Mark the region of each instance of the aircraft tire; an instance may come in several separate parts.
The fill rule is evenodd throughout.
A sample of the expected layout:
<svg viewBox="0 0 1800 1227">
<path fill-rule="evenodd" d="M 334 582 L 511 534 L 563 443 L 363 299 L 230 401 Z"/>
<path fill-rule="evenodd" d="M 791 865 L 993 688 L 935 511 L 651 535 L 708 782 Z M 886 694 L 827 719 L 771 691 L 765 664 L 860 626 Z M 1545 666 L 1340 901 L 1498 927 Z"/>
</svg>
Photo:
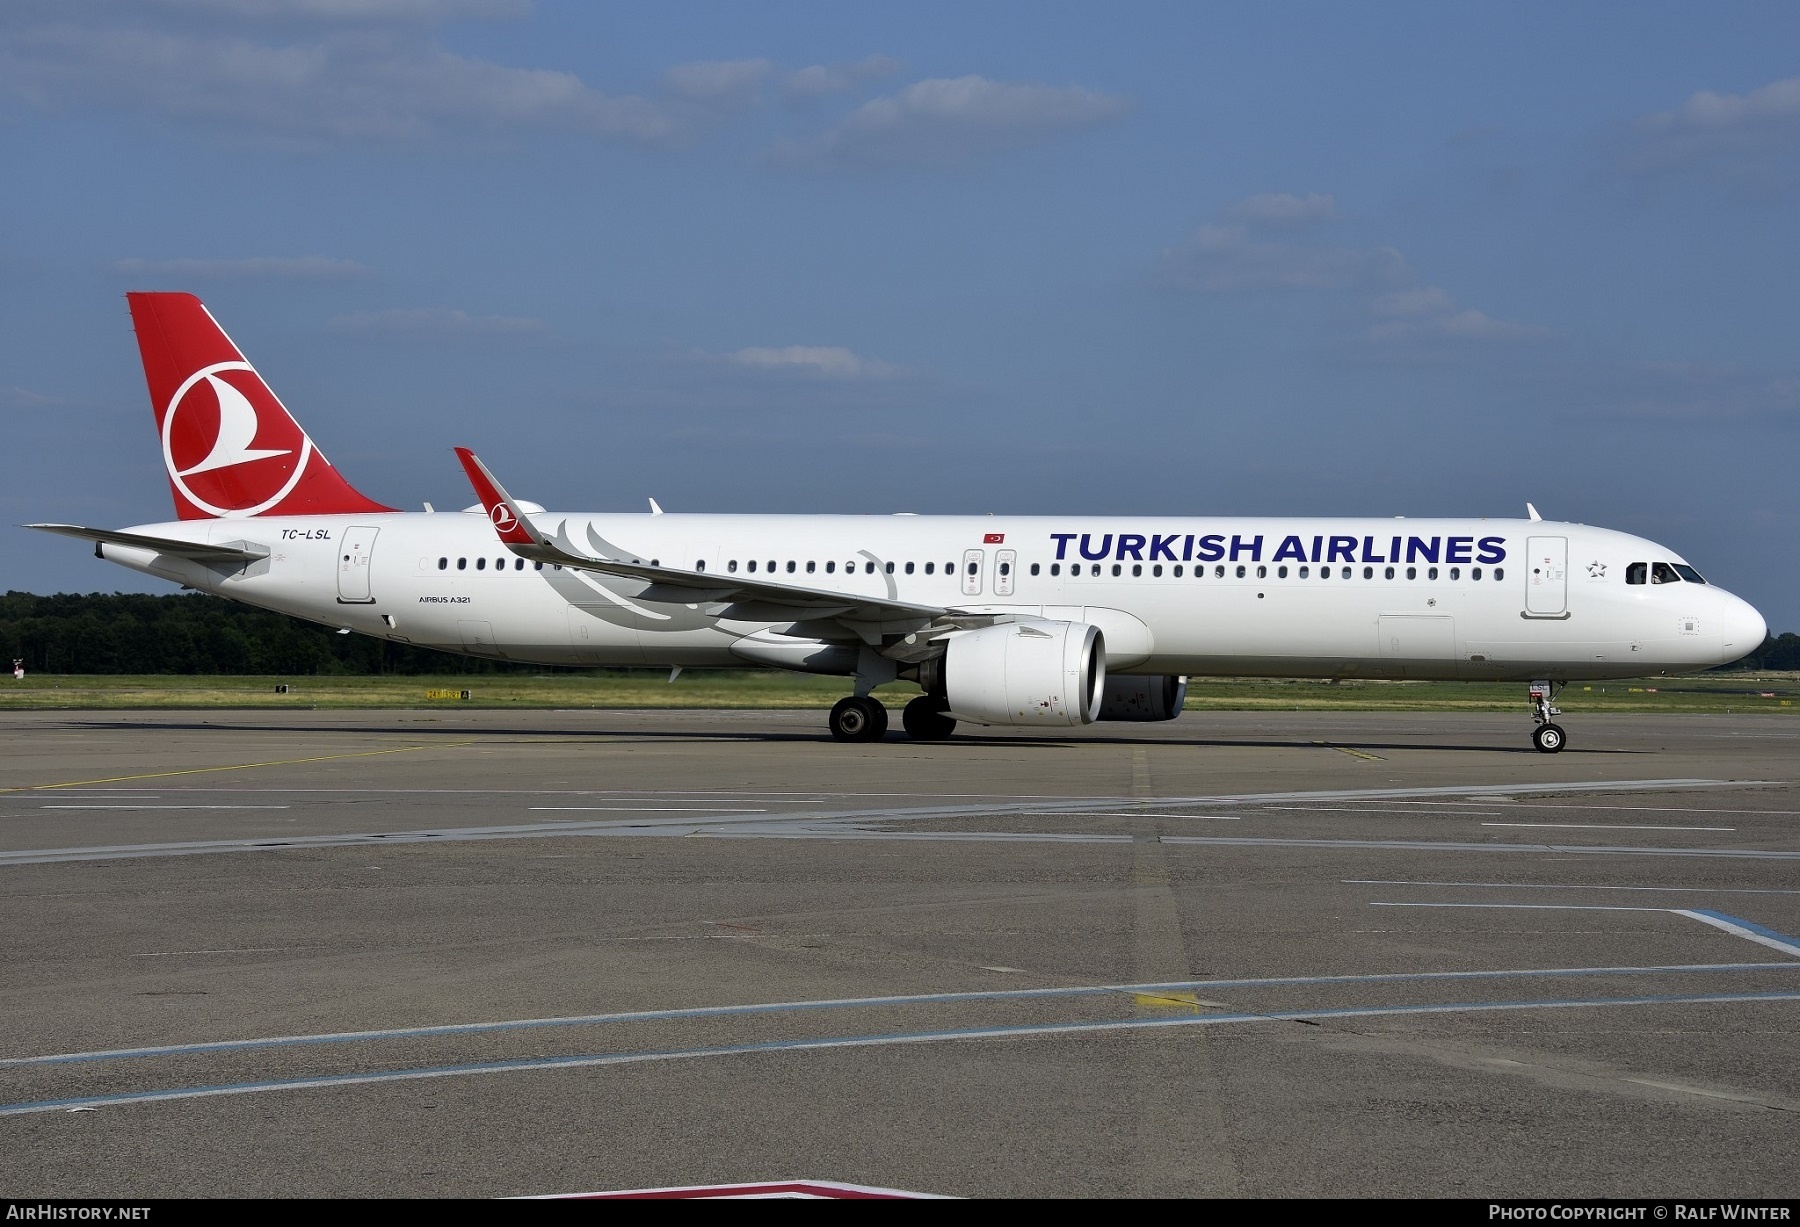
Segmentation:
<svg viewBox="0 0 1800 1227">
<path fill-rule="evenodd" d="M 903 726 L 908 735 L 914 739 L 927 741 L 947 739 L 955 731 L 956 721 L 944 713 L 945 700 L 939 696 L 920 695 L 909 702 L 903 710 L 902 716 Z"/>
<path fill-rule="evenodd" d="M 881 739 L 887 731 L 888 721 L 886 709 L 879 701 L 870 697 L 852 696 L 840 700 L 832 709 L 829 719 L 829 726 L 832 737 L 839 741 L 873 741 Z"/>
<path fill-rule="evenodd" d="M 1561 751 L 1566 743 L 1566 734 L 1560 726 L 1553 723 L 1545 723 L 1537 727 L 1533 733 L 1533 743 L 1537 750 L 1543 753 L 1556 753 Z"/>
</svg>

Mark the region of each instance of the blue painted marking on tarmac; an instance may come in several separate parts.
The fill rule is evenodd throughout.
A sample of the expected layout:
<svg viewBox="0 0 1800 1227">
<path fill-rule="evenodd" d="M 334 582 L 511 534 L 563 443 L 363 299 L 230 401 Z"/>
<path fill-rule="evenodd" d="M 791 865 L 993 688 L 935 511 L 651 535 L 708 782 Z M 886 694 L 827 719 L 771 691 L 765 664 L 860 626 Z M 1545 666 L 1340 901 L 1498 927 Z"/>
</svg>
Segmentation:
<svg viewBox="0 0 1800 1227">
<path fill-rule="evenodd" d="M 886 1006 L 1042 999 L 1195 989 L 1218 989 L 1431 981 L 1727 972 L 1800 969 L 1800 963 L 1781 962 L 1597 967 L 1198 980 L 1053 988 L 978 991 L 702 1007 L 321 1034 L 203 1042 L 0 1059 L 0 1066 L 51 1065 L 190 1054 L 476 1034 L 520 1030 L 593 1026 L 624 1022 L 646 1022 Z"/>
<path fill-rule="evenodd" d="M 1709 909 L 1678 909 L 1684 914 L 1726 927 L 1735 927 L 1737 934 L 1757 943 L 1800 957 L 1800 941 L 1754 922 Z"/>
<path fill-rule="evenodd" d="M 996 1038 L 1010 1038 L 1254 1022 L 1311 1021 L 1366 1017 L 1623 1006 L 1753 1003 L 1800 1000 L 1800 993 L 1758 993 L 1408 1005 L 1290 1012 L 1275 1014 L 1241 1014 L 1045 1024 L 851 1036 L 632 1053 L 577 1055 L 359 1073 L 103 1095 L 0 1105 L 0 1117 L 64 1110 L 268 1092 L 551 1069 L 562 1069 L 700 1058 Z"/>
</svg>

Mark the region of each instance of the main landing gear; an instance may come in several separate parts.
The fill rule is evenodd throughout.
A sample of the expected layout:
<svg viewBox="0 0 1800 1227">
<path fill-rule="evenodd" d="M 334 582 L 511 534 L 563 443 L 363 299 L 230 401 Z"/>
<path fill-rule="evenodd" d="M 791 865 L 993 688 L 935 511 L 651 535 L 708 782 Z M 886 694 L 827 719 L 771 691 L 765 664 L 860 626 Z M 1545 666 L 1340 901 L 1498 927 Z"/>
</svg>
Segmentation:
<svg viewBox="0 0 1800 1227">
<path fill-rule="evenodd" d="M 887 708 L 873 696 L 853 696 L 841 700 L 833 707 L 829 720 L 831 736 L 838 741 L 878 741 L 887 733 L 889 720 Z M 956 720 L 947 714 L 948 701 L 944 696 L 927 694 L 914 697 L 903 710 L 902 721 L 906 733 L 915 740 L 928 741 L 942 740 L 951 736 L 956 727 Z"/>
<path fill-rule="evenodd" d="M 832 737 L 839 741 L 877 741 L 884 736 L 888 727 L 888 714 L 884 704 L 871 696 L 851 696 L 840 700 L 832 709 L 829 719 L 829 726 Z"/>
<path fill-rule="evenodd" d="M 917 740 L 944 740 L 953 734 L 957 722 L 947 714 L 948 699 L 941 695 L 923 694 L 912 699 L 903 710 L 903 725 L 908 735 Z"/>
<path fill-rule="evenodd" d="M 1552 721 L 1552 717 L 1560 715 L 1560 710 L 1553 705 L 1554 695 L 1567 684 L 1545 680 L 1531 682 L 1529 694 L 1536 726 L 1531 737 L 1537 750 L 1544 753 L 1556 753 L 1562 750 L 1566 743 L 1566 735 L 1562 727 Z"/>
</svg>

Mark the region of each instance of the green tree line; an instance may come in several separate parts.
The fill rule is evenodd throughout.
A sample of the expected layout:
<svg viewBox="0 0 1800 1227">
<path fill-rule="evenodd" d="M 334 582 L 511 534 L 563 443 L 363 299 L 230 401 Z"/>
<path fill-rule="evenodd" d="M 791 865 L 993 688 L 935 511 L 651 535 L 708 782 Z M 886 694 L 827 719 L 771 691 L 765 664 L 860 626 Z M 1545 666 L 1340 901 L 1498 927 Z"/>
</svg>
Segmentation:
<svg viewBox="0 0 1800 1227">
<path fill-rule="evenodd" d="M 205 594 L 60 594 L 47 596 L 11 591 L 0 600 L 0 665 L 21 659 L 27 671 L 64 674 L 329 675 L 543 673 L 546 668 L 490 661 L 353 634 Z"/>
<path fill-rule="evenodd" d="M 0 598 L 0 656 L 22 660 L 28 671 L 70 674 L 351 675 L 478 674 L 515 671 L 544 672 L 546 667 L 489 661 L 352 634 L 204 594 L 62 594 L 43 596 L 13 591 Z M 1800 635 L 1788 632 L 1767 638 L 1762 647 L 1731 668 L 1800 671 Z"/>
</svg>

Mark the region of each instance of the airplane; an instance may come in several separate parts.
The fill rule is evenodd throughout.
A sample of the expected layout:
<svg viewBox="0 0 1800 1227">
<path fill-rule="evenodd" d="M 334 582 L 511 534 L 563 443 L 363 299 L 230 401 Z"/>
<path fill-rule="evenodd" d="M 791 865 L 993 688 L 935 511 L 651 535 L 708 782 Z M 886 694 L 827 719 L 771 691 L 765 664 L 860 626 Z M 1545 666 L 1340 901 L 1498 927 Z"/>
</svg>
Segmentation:
<svg viewBox="0 0 1800 1227">
<path fill-rule="evenodd" d="M 137 291 L 128 300 L 178 518 L 116 531 L 61 523 L 25 526 L 94 542 L 95 556 L 194 589 L 356 633 L 495 660 L 566 666 L 687 668 L 761 666 L 851 679 L 827 724 L 841 742 L 879 740 L 888 730 L 888 710 L 870 691 L 898 679 L 922 687 L 901 713 L 905 732 L 922 741 L 947 739 L 960 723 L 1057 731 L 1103 721 L 1174 720 L 1191 676 L 1523 681 L 1537 750 L 1554 754 L 1567 744 L 1554 698 L 1568 682 L 1698 671 L 1737 660 L 1763 643 L 1767 624 L 1752 605 L 1711 583 L 1668 547 L 1623 532 L 1541 519 L 1489 519 L 668 514 L 560 513 L 512 497 L 471 450 L 455 450 L 479 501 L 462 512 L 401 512 L 363 496 L 336 470 L 195 295 Z"/>
</svg>

